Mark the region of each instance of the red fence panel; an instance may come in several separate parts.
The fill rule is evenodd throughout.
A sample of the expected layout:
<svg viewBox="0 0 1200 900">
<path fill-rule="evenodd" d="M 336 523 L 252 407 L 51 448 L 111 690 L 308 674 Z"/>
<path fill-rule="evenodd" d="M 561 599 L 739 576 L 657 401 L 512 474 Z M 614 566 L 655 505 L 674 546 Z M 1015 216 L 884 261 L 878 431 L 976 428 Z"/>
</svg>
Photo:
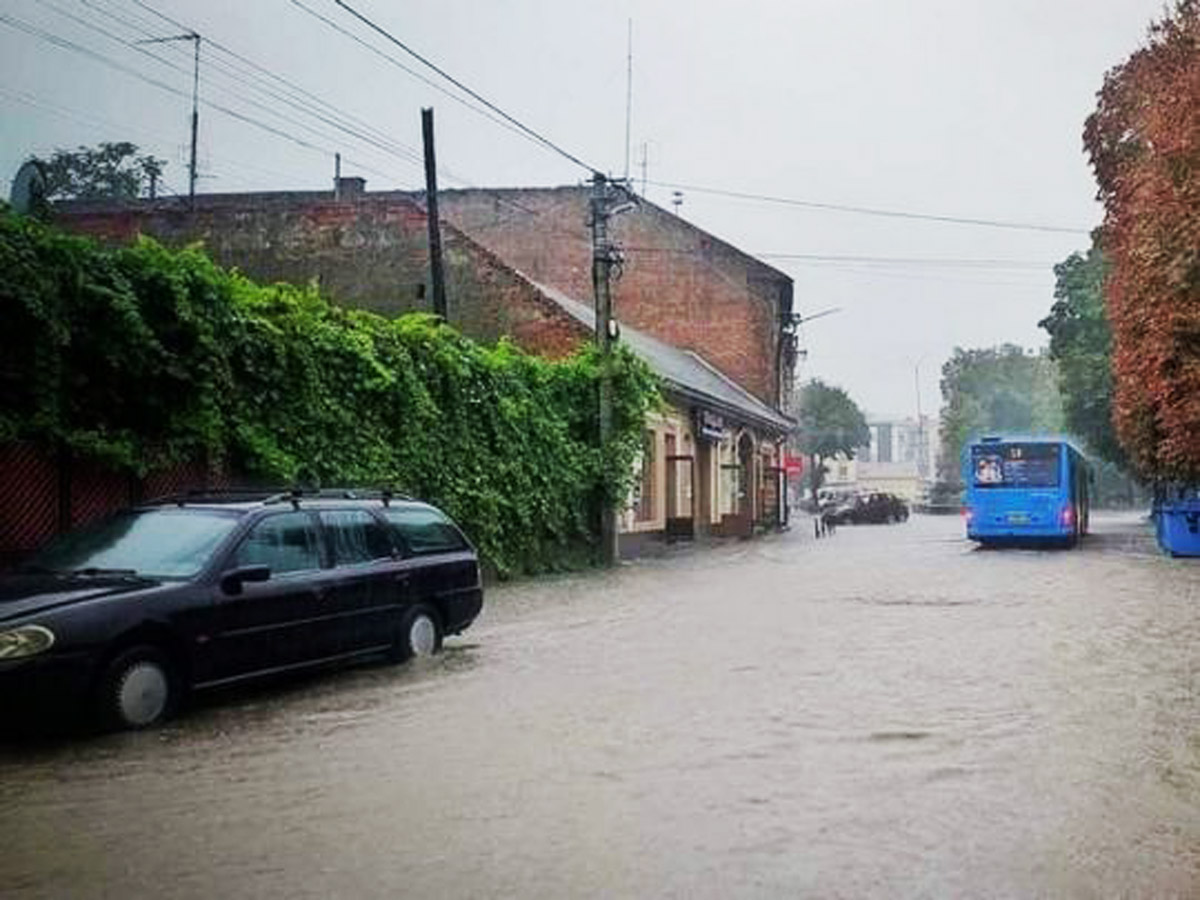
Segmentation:
<svg viewBox="0 0 1200 900">
<path fill-rule="evenodd" d="M 168 495 L 183 494 L 192 489 L 212 489 L 226 487 L 236 480 L 227 473 L 202 461 L 189 462 L 152 472 L 142 479 L 86 460 L 71 459 L 67 454 L 57 455 L 43 447 L 27 442 L 0 445 L 0 568 L 20 561 L 61 531 L 80 526 L 135 503 Z"/>
<path fill-rule="evenodd" d="M 58 487 L 58 468 L 49 455 L 33 444 L 23 442 L 0 445 L 0 565 L 13 561 L 31 552 L 57 533 L 59 524 Z"/>
</svg>

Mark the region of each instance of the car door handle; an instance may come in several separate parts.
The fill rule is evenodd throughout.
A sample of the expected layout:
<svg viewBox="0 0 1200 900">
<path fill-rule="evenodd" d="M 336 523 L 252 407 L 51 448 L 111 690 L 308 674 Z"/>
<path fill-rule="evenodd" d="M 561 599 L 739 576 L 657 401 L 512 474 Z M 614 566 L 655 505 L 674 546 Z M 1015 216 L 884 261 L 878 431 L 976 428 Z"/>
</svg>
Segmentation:
<svg viewBox="0 0 1200 900">
<path fill-rule="evenodd" d="M 410 581 L 411 577 L 410 573 L 405 572 L 405 573 L 396 574 L 393 578 L 394 583 L 398 585 L 407 585 Z"/>
</svg>

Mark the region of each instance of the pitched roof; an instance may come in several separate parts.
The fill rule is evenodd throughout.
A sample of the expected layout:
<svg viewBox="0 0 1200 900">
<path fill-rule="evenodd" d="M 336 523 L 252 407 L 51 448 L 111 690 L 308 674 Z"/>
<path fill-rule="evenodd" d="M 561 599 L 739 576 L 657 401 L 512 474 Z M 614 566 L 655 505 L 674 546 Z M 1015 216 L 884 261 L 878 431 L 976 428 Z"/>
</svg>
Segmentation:
<svg viewBox="0 0 1200 900">
<path fill-rule="evenodd" d="M 731 416 L 779 432 L 792 431 L 796 425 L 794 420 L 764 403 L 695 352 L 671 346 L 628 326 L 621 325 L 621 339 L 657 373 L 674 391 Z M 594 331 L 596 317 L 592 308 L 556 289 L 528 279 L 541 293 L 590 330 Z"/>
</svg>

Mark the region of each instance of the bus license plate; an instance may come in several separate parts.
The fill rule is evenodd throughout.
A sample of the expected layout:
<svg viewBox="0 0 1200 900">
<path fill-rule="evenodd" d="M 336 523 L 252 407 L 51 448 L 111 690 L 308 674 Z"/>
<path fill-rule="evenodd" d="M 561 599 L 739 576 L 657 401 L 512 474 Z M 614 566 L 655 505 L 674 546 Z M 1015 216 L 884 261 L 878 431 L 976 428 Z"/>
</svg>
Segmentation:
<svg viewBox="0 0 1200 900">
<path fill-rule="evenodd" d="M 1027 513 L 1010 513 L 1007 517 L 1008 524 L 1019 525 L 1024 525 L 1029 524 L 1030 519 Z"/>
</svg>

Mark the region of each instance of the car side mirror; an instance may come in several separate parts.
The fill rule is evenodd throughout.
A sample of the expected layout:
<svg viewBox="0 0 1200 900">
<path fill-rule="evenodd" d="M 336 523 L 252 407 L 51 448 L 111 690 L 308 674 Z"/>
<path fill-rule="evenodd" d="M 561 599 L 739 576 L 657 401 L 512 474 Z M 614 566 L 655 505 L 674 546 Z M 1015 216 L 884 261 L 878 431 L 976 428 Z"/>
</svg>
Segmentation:
<svg viewBox="0 0 1200 900">
<path fill-rule="evenodd" d="M 266 582 L 270 577 L 270 567 L 264 564 L 237 567 L 222 574 L 220 585 L 223 592 L 230 595 L 237 595 L 241 593 L 244 584 L 248 582 Z"/>
</svg>

